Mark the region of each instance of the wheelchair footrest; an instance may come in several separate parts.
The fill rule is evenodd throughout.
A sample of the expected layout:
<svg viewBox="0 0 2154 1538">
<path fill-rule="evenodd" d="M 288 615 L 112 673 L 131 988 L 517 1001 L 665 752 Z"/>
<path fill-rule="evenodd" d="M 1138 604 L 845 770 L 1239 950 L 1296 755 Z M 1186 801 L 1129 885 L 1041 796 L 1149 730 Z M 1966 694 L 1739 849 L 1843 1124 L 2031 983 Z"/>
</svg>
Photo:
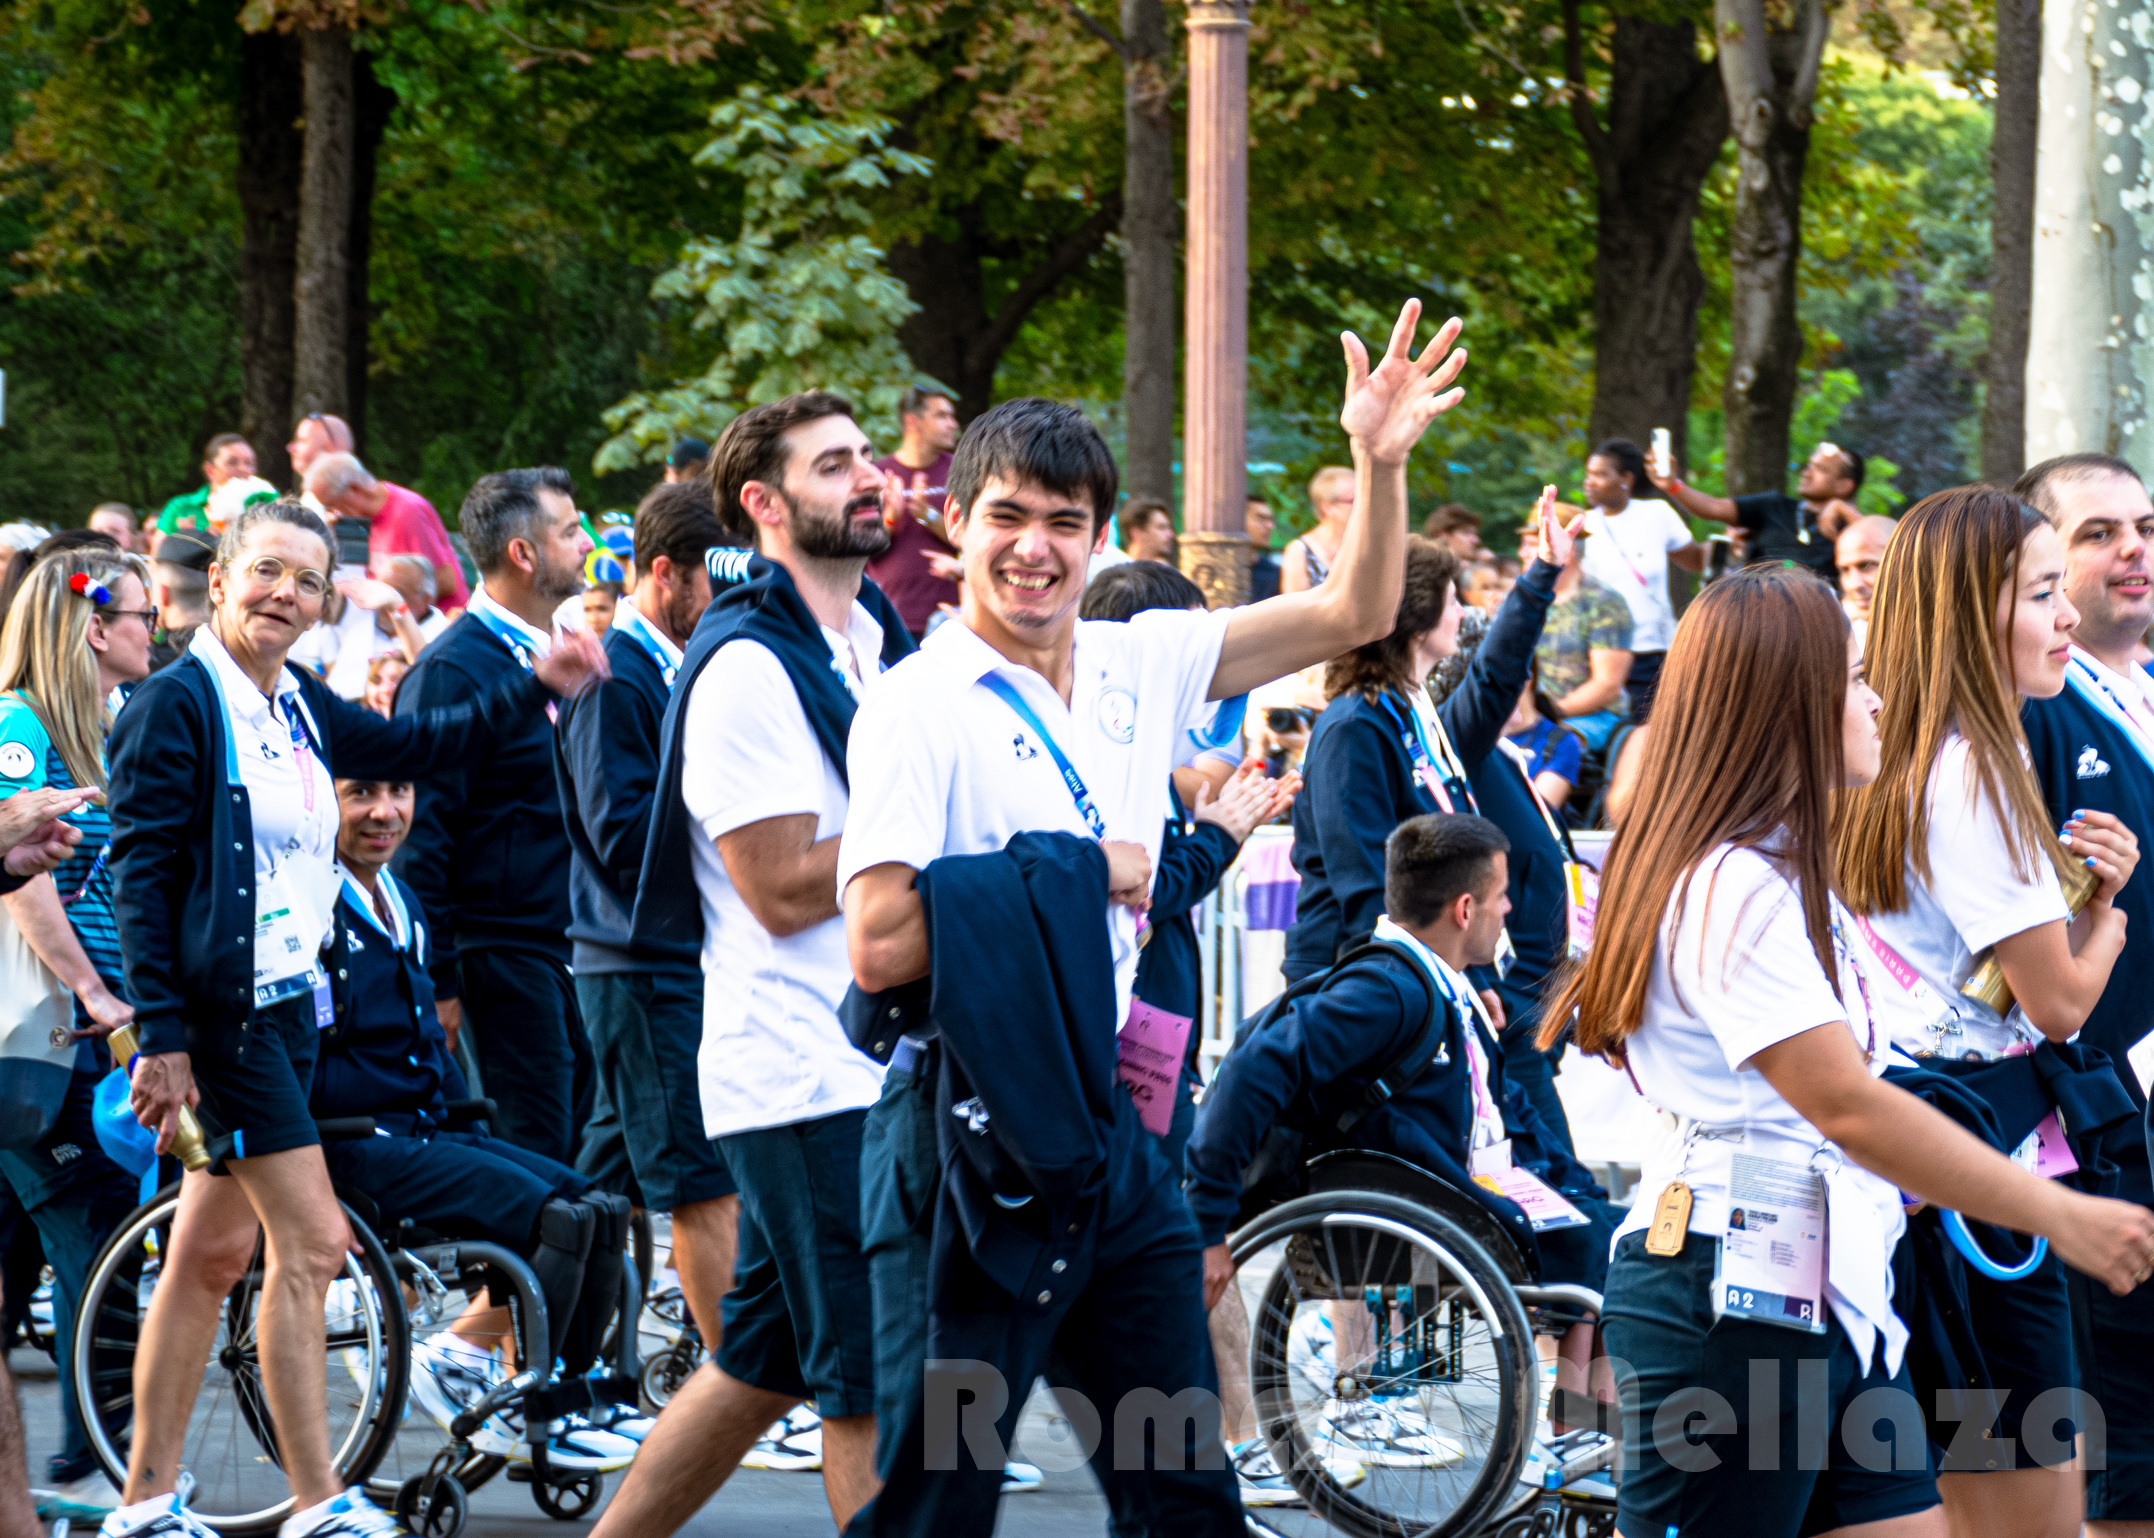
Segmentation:
<svg viewBox="0 0 2154 1538">
<path fill-rule="evenodd" d="M 568 1415 L 585 1413 L 596 1407 L 635 1404 L 637 1399 L 638 1386 L 635 1379 L 616 1373 L 606 1373 L 589 1377 L 575 1378 L 534 1390 L 524 1396 L 524 1413 L 527 1424 L 544 1422 Z"/>
</svg>

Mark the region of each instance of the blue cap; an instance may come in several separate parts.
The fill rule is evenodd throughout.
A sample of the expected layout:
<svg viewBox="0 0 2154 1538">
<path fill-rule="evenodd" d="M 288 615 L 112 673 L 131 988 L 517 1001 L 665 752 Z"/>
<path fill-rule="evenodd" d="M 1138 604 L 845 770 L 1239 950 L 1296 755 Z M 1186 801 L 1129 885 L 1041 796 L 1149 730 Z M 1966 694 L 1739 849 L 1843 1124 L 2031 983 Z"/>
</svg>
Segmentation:
<svg viewBox="0 0 2154 1538">
<path fill-rule="evenodd" d="M 129 1078 L 123 1069 L 115 1069 L 101 1080 L 94 1094 L 93 1123 L 96 1138 L 103 1151 L 127 1173 L 139 1177 L 156 1165 L 155 1147 L 156 1132 L 137 1121 L 131 1104 Z"/>
</svg>

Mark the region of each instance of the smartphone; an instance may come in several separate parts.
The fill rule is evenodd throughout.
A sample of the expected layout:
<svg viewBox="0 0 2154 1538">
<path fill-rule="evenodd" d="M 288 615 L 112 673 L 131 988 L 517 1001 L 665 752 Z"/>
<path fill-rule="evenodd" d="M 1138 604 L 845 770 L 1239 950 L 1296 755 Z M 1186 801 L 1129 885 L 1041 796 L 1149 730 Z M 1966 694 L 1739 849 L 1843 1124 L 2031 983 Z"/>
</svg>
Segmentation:
<svg viewBox="0 0 2154 1538">
<path fill-rule="evenodd" d="M 1707 567 L 1705 576 L 1709 582 L 1727 574 L 1732 554 L 1732 537 L 1725 533 L 1715 533 L 1709 537 Z"/>
<path fill-rule="evenodd" d="M 1655 479 L 1665 481 L 1673 475 L 1671 432 L 1665 428 L 1656 428 L 1652 430 L 1651 449 Z"/>
</svg>

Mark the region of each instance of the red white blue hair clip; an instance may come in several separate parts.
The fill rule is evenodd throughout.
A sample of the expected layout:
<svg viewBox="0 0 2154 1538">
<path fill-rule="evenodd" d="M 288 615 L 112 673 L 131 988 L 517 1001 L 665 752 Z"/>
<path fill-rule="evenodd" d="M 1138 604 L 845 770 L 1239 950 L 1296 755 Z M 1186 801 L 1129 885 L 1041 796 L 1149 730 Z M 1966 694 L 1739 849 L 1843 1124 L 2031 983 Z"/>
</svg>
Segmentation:
<svg viewBox="0 0 2154 1538">
<path fill-rule="evenodd" d="M 69 577 L 68 586 L 74 594 L 88 598 L 94 605 L 102 607 L 111 601 L 112 593 L 104 585 L 93 582 L 87 574 L 78 572 Z"/>
</svg>

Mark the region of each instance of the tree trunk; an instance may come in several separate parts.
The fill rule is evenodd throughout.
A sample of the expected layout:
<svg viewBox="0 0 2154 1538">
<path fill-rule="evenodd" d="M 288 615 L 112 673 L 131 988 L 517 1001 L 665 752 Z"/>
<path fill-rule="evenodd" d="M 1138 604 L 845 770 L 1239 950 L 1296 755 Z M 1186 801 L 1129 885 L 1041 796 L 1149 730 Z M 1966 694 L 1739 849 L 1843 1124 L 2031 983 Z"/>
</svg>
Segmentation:
<svg viewBox="0 0 2154 1538">
<path fill-rule="evenodd" d="M 1169 53 L 1162 0 L 1122 0 L 1122 28 L 1125 99 L 1125 159 L 1121 237 L 1125 277 L 1125 341 L 1123 407 L 1126 435 L 1125 486 L 1130 495 L 1172 502 L 1176 390 L 1176 309 L 1181 296 L 1176 271 L 1177 215 L 1174 197 L 1173 130 L 1167 75 Z"/>
<path fill-rule="evenodd" d="M 353 61 L 354 121 L 350 209 L 347 236 L 347 420 L 354 436 L 355 449 L 363 455 L 366 444 L 370 309 L 371 203 L 376 183 L 378 151 L 399 97 L 377 77 L 370 54 L 357 53 Z"/>
<path fill-rule="evenodd" d="M 1731 348 L 1725 392 L 1727 489 L 1729 496 L 1784 489 L 1788 470 L 1789 437 L 1803 344 L 1796 313 L 1802 181 L 1827 24 L 1821 0 L 1794 0 L 1789 31 L 1773 32 L 1767 24 L 1762 0 L 1715 0 L 1720 65 L 1738 149 L 1738 191 L 1731 233 Z"/>
<path fill-rule="evenodd" d="M 354 130 L 352 45 L 350 31 L 334 27 L 302 30 L 307 131 L 301 188 L 296 297 L 294 404 L 297 413 L 323 412 L 347 417 L 350 409 L 348 363 L 350 296 L 349 232 L 351 223 Z"/>
<path fill-rule="evenodd" d="M 2144 476 L 2154 474 L 2154 422 L 2150 422 L 2147 380 L 2154 377 L 2154 286 L 2154 211 L 2147 192 L 2154 180 L 2154 131 L 2142 122 L 2153 51 L 2141 40 L 2145 11 L 2138 4 L 2115 10 L 2051 4 L 2042 17 L 2039 136 L 2027 363 L 2024 453 L 2029 462 L 2084 451 L 2125 458 Z"/>
<path fill-rule="evenodd" d="M 298 36 L 265 31 L 241 36 L 237 190 L 242 212 L 239 299 L 243 388 L 239 430 L 254 449 L 260 474 L 282 486 L 291 476 L 284 445 L 293 422 L 294 313 L 303 135 L 302 49 Z"/>
<path fill-rule="evenodd" d="M 1583 93 L 1583 46 L 1576 0 L 1564 7 L 1572 115 L 1595 169 L 1597 180 L 1595 392 L 1589 419 L 1590 442 L 1620 435 L 1646 445 L 1654 428 L 1669 429 L 1678 461 L 1688 464 L 1687 424 L 1697 348 L 1697 316 L 1705 288 L 1691 233 L 1701 188 L 1729 131 L 1726 96 L 1715 62 L 1698 58 L 1695 28 L 1688 23 L 1664 24 L 1627 16 L 1615 17 L 1608 121 L 1604 130 Z"/>
<path fill-rule="evenodd" d="M 920 310 L 899 328 L 899 341 L 917 368 L 958 392 L 955 404 L 961 422 L 968 423 L 991 405 L 996 368 L 1027 317 L 1064 277 L 1095 255 L 1120 218 L 1120 198 L 1106 198 L 1084 222 L 1045 250 L 990 315 L 984 267 L 989 245 L 977 207 L 955 209 L 955 238 L 932 235 L 890 246 L 886 259 L 890 273 L 904 283 Z"/>
<path fill-rule="evenodd" d="M 2033 242 L 2042 40 L 2042 0 L 1997 0 L 1995 80 L 1991 158 L 1993 178 L 1991 307 L 1981 450 L 1981 473 L 1988 481 L 2010 485 L 2026 466 L 2026 384 L 2033 269 Z"/>
</svg>

